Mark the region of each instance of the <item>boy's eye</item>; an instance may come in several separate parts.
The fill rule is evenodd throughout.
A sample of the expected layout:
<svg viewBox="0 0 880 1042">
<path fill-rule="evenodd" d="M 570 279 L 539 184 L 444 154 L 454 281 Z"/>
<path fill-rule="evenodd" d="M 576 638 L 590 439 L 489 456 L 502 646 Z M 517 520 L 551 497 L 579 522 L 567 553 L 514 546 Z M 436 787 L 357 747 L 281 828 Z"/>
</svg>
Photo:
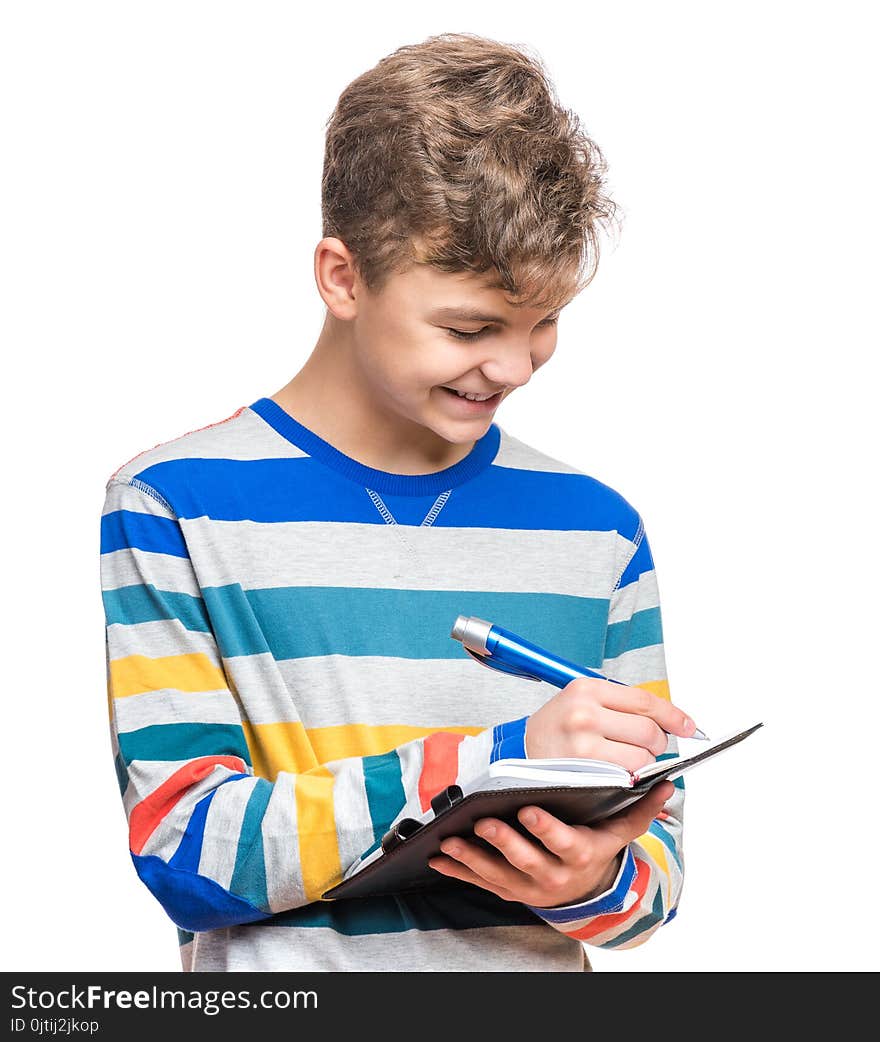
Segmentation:
<svg viewBox="0 0 880 1042">
<path fill-rule="evenodd" d="M 483 329 L 473 332 L 466 332 L 450 328 L 446 329 L 448 333 L 455 338 L 465 340 L 472 340 L 477 338 L 485 332 L 488 327 L 483 327 Z"/>
<path fill-rule="evenodd" d="M 452 337 L 462 340 L 473 340 L 478 338 L 487 332 L 491 327 L 487 326 L 477 331 L 469 332 L 447 327 L 447 331 Z M 551 326 L 557 323 L 559 317 L 558 315 L 540 322 L 538 326 Z"/>
</svg>

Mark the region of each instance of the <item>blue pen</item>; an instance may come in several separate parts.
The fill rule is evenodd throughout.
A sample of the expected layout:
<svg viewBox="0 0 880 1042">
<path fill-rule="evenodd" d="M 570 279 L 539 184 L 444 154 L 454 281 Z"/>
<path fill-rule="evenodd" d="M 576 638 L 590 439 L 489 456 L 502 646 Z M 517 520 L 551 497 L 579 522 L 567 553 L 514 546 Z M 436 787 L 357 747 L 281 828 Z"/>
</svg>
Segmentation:
<svg viewBox="0 0 880 1042">
<path fill-rule="evenodd" d="M 452 638 L 460 641 L 468 654 L 477 662 L 490 668 L 529 680 L 546 682 L 559 688 L 565 687 L 571 680 L 581 677 L 590 677 L 620 684 L 624 684 L 587 667 L 564 660 L 518 635 L 480 618 L 458 615 L 451 632 Z M 709 740 L 698 728 L 691 737 L 703 740 Z"/>
</svg>

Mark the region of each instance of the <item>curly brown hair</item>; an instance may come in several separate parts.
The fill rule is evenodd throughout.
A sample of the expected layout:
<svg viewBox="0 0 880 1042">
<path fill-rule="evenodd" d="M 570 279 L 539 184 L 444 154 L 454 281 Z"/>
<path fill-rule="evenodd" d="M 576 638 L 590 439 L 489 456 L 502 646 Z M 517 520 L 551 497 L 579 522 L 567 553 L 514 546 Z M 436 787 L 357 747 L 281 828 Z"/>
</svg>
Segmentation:
<svg viewBox="0 0 880 1042">
<path fill-rule="evenodd" d="M 445 33 L 397 49 L 352 81 L 342 92 L 327 123 L 322 184 L 322 231 L 345 242 L 366 287 L 379 293 L 391 273 L 423 262 L 448 272 L 483 272 L 495 268 L 501 280 L 491 284 L 519 300 L 511 305 L 557 309 L 586 287 L 595 275 L 599 253 L 598 229 L 614 220 L 618 208 L 605 192 L 606 163 L 599 147 L 582 131 L 578 115 L 562 107 L 538 57 L 502 42 L 468 33 Z"/>
</svg>

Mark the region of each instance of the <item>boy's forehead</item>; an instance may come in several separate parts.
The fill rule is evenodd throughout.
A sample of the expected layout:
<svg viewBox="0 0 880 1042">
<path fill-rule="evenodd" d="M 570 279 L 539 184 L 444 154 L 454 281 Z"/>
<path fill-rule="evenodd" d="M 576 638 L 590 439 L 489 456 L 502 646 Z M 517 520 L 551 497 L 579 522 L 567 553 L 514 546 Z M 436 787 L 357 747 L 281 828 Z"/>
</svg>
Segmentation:
<svg viewBox="0 0 880 1042">
<path fill-rule="evenodd" d="M 428 307 L 437 318 L 469 317 L 475 320 L 502 321 L 505 314 L 513 316 L 520 311 L 529 309 L 528 302 L 510 298 L 495 268 L 479 273 L 467 271 L 459 272 L 447 272 L 429 264 L 416 264 L 396 275 L 401 289 L 422 307 Z"/>
</svg>

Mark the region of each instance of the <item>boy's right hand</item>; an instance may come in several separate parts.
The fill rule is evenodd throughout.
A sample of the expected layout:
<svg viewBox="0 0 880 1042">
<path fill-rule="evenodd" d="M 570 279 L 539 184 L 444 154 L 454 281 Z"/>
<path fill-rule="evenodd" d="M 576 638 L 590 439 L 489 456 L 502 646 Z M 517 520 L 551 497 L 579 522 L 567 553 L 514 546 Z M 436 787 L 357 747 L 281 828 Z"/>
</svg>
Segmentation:
<svg viewBox="0 0 880 1042">
<path fill-rule="evenodd" d="M 594 678 L 575 678 L 527 719 L 525 734 L 526 756 L 530 758 L 572 757 L 597 759 L 617 763 L 633 772 L 651 763 L 667 749 L 668 734 L 690 738 L 696 729 L 694 721 L 670 702 L 645 689 Z"/>
</svg>

